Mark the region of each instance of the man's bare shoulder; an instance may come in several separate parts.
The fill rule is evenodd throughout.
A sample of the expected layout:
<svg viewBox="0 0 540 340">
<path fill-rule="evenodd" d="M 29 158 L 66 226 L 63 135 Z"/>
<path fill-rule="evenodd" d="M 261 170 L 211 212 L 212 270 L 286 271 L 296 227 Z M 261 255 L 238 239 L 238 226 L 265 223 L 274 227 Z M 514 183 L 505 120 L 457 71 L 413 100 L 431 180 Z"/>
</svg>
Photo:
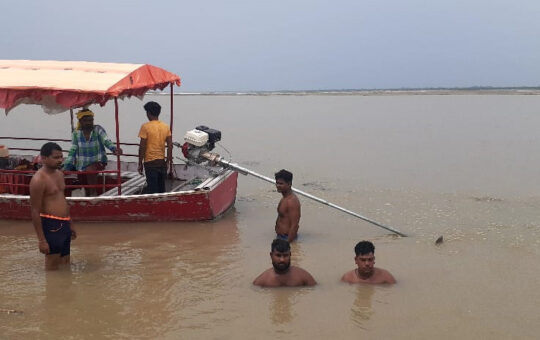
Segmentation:
<svg viewBox="0 0 540 340">
<path fill-rule="evenodd" d="M 341 281 L 348 283 L 355 283 L 359 282 L 355 270 L 352 270 L 347 272 L 342 276 Z"/>
<path fill-rule="evenodd" d="M 291 266 L 290 274 L 294 279 L 301 280 L 304 286 L 305 285 L 311 286 L 316 284 L 316 282 L 311 274 L 307 271 L 302 268 L 294 266 Z"/>
<path fill-rule="evenodd" d="M 288 272 L 283 274 L 276 274 L 273 268 L 268 269 L 259 275 L 253 282 L 253 284 L 258 286 L 265 287 L 274 287 L 287 286 L 291 287 L 296 286 L 312 286 L 316 284 L 316 282 L 309 272 L 301 268 L 295 266 L 291 266 Z"/>
<path fill-rule="evenodd" d="M 289 197 L 290 203 L 296 205 L 300 205 L 300 201 L 297 195 L 296 195 L 293 191 Z"/>
<path fill-rule="evenodd" d="M 64 174 L 62 170 L 58 169 L 57 168 L 54 172 L 54 175 L 59 177 L 63 179 L 64 178 Z"/>
<path fill-rule="evenodd" d="M 352 284 L 358 283 L 377 284 L 392 284 L 396 283 L 395 278 L 387 270 L 379 268 L 374 268 L 374 272 L 372 276 L 366 279 L 361 279 L 357 274 L 356 269 L 347 272 L 342 276 L 341 281 Z"/>
<path fill-rule="evenodd" d="M 291 193 L 291 194 L 287 196 L 282 198 L 279 205 L 288 210 L 299 210 L 301 206 L 300 202 L 297 196 L 293 193 Z"/>
<path fill-rule="evenodd" d="M 34 186 L 42 184 L 43 182 L 46 178 L 45 176 L 48 176 L 41 170 L 43 169 L 39 169 L 32 177 L 30 182 L 30 186 Z"/>
<path fill-rule="evenodd" d="M 269 285 L 273 276 L 273 270 L 274 269 L 270 268 L 261 273 L 253 282 L 253 285 L 262 286 L 262 287 L 267 286 Z"/>
<path fill-rule="evenodd" d="M 291 266 L 290 269 L 290 273 L 295 275 L 302 276 L 304 276 L 303 277 L 308 275 L 311 276 L 311 274 L 304 269 L 296 266 Z"/>
<path fill-rule="evenodd" d="M 64 175 L 62 171 L 58 170 L 58 169 L 51 173 L 47 173 L 43 168 L 41 168 L 34 174 L 30 182 L 30 186 L 39 186 L 47 184 L 45 183 L 50 179 L 57 180 L 62 180 L 64 179 Z"/>
<path fill-rule="evenodd" d="M 394 284 L 397 282 L 396 281 L 392 274 L 388 271 L 384 269 L 380 268 L 375 268 L 376 283 L 381 283 Z"/>
</svg>

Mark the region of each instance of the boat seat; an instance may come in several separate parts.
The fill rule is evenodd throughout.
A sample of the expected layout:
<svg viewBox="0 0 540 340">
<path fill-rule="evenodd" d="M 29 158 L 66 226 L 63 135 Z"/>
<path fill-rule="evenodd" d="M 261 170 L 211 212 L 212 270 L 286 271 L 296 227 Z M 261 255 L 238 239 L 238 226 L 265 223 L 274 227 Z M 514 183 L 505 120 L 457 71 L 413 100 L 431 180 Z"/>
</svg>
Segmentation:
<svg viewBox="0 0 540 340">
<path fill-rule="evenodd" d="M 141 190 L 145 186 L 146 182 L 145 176 L 138 173 L 139 172 L 135 172 L 125 177 L 132 177 L 126 181 L 121 184 L 122 190 L 122 196 L 129 195 Z M 101 196 L 118 196 L 118 192 L 117 188 L 112 188 L 100 195 Z"/>
</svg>

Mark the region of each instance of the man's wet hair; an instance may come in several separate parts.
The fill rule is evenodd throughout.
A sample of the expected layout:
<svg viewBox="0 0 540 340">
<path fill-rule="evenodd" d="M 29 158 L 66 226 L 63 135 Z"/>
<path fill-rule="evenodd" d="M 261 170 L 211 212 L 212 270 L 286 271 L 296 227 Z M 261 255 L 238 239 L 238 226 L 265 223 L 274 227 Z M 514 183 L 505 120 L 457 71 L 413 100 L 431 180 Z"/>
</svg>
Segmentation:
<svg viewBox="0 0 540 340">
<path fill-rule="evenodd" d="M 157 102 L 151 101 L 149 102 L 147 102 L 144 106 L 145 111 L 151 115 L 157 117 L 158 117 L 161 111 L 161 107 Z"/>
<path fill-rule="evenodd" d="M 62 151 L 61 147 L 56 143 L 52 142 L 47 142 L 42 146 L 40 151 L 40 155 L 44 157 L 50 157 L 54 150 L 61 151 Z"/>
<path fill-rule="evenodd" d="M 372 242 L 368 241 L 361 241 L 356 244 L 356 245 L 354 249 L 356 256 L 369 254 L 370 253 L 375 253 L 375 247 Z"/>
<path fill-rule="evenodd" d="M 271 252 L 277 251 L 278 252 L 285 253 L 290 251 L 290 245 L 288 241 L 281 239 L 274 239 L 271 245 Z"/>
<path fill-rule="evenodd" d="M 293 174 L 290 172 L 284 169 L 281 170 L 275 173 L 275 180 L 281 179 L 288 183 L 292 183 L 293 178 Z"/>
</svg>

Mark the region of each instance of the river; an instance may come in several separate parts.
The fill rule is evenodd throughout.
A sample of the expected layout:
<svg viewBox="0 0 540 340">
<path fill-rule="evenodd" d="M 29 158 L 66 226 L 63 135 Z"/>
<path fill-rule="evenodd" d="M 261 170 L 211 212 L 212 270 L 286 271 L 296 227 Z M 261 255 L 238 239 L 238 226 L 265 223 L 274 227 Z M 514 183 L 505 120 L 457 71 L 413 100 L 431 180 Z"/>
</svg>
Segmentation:
<svg viewBox="0 0 540 340">
<path fill-rule="evenodd" d="M 0 220 L 0 339 L 134 339 L 289 339 L 368 338 L 381 339 L 537 339 L 540 332 L 540 272 L 537 265 L 540 260 L 540 134 L 540 95 L 317 95 L 175 95 L 174 139 L 181 141 L 185 131 L 203 124 L 222 131 L 222 140 L 216 151 L 242 166 L 271 177 L 281 167 L 294 172 L 293 186 L 409 234 L 404 239 L 349 215 L 301 197 L 302 211 L 299 240 L 292 247 L 292 263 L 309 271 L 319 284 L 312 288 L 261 289 L 250 284 L 259 273 L 271 266 L 269 254 L 279 195 L 271 185 L 252 177 L 240 176 L 236 206 L 217 221 L 186 223 L 78 223 L 80 237 L 72 243 L 72 266 L 67 270 L 45 273 L 31 223 Z M 0 118 L 0 135 L 69 138 L 69 114 L 46 116 L 37 106 L 23 106 Z M 363 238 L 375 242 L 377 265 L 390 271 L 399 282 L 392 286 L 347 285 L 339 280 L 343 273 L 354 268 L 354 245 Z M 136 142 L 138 129 L 146 119 L 140 99 L 120 101 L 121 141 Z M 104 108 L 94 107 L 95 121 L 114 136 L 114 106 L 109 102 Z M 157 100 L 165 107 L 161 119 L 168 122 L 169 96 L 147 95 L 144 100 Z M 442 235 L 445 242 L 435 246 L 435 240 Z"/>
</svg>

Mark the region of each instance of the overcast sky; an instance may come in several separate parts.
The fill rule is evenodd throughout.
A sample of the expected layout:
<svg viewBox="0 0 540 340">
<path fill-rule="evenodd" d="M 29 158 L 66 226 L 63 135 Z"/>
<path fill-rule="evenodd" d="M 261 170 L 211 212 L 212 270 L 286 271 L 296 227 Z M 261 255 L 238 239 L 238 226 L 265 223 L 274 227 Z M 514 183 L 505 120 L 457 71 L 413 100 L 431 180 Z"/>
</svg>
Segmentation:
<svg viewBox="0 0 540 340">
<path fill-rule="evenodd" d="M 9 1 L 0 3 L 0 59 L 40 59 L 146 63 L 162 67 L 181 76 L 182 92 L 351 89 L 419 87 L 540 86 L 540 0 L 447 0 L 350 0 L 298 0 L 280 1 L 234 0 L 212 1 L 197 0 L 183 1 L 117 1 L 113 0 L 67 1 Z"/>
</svg>

